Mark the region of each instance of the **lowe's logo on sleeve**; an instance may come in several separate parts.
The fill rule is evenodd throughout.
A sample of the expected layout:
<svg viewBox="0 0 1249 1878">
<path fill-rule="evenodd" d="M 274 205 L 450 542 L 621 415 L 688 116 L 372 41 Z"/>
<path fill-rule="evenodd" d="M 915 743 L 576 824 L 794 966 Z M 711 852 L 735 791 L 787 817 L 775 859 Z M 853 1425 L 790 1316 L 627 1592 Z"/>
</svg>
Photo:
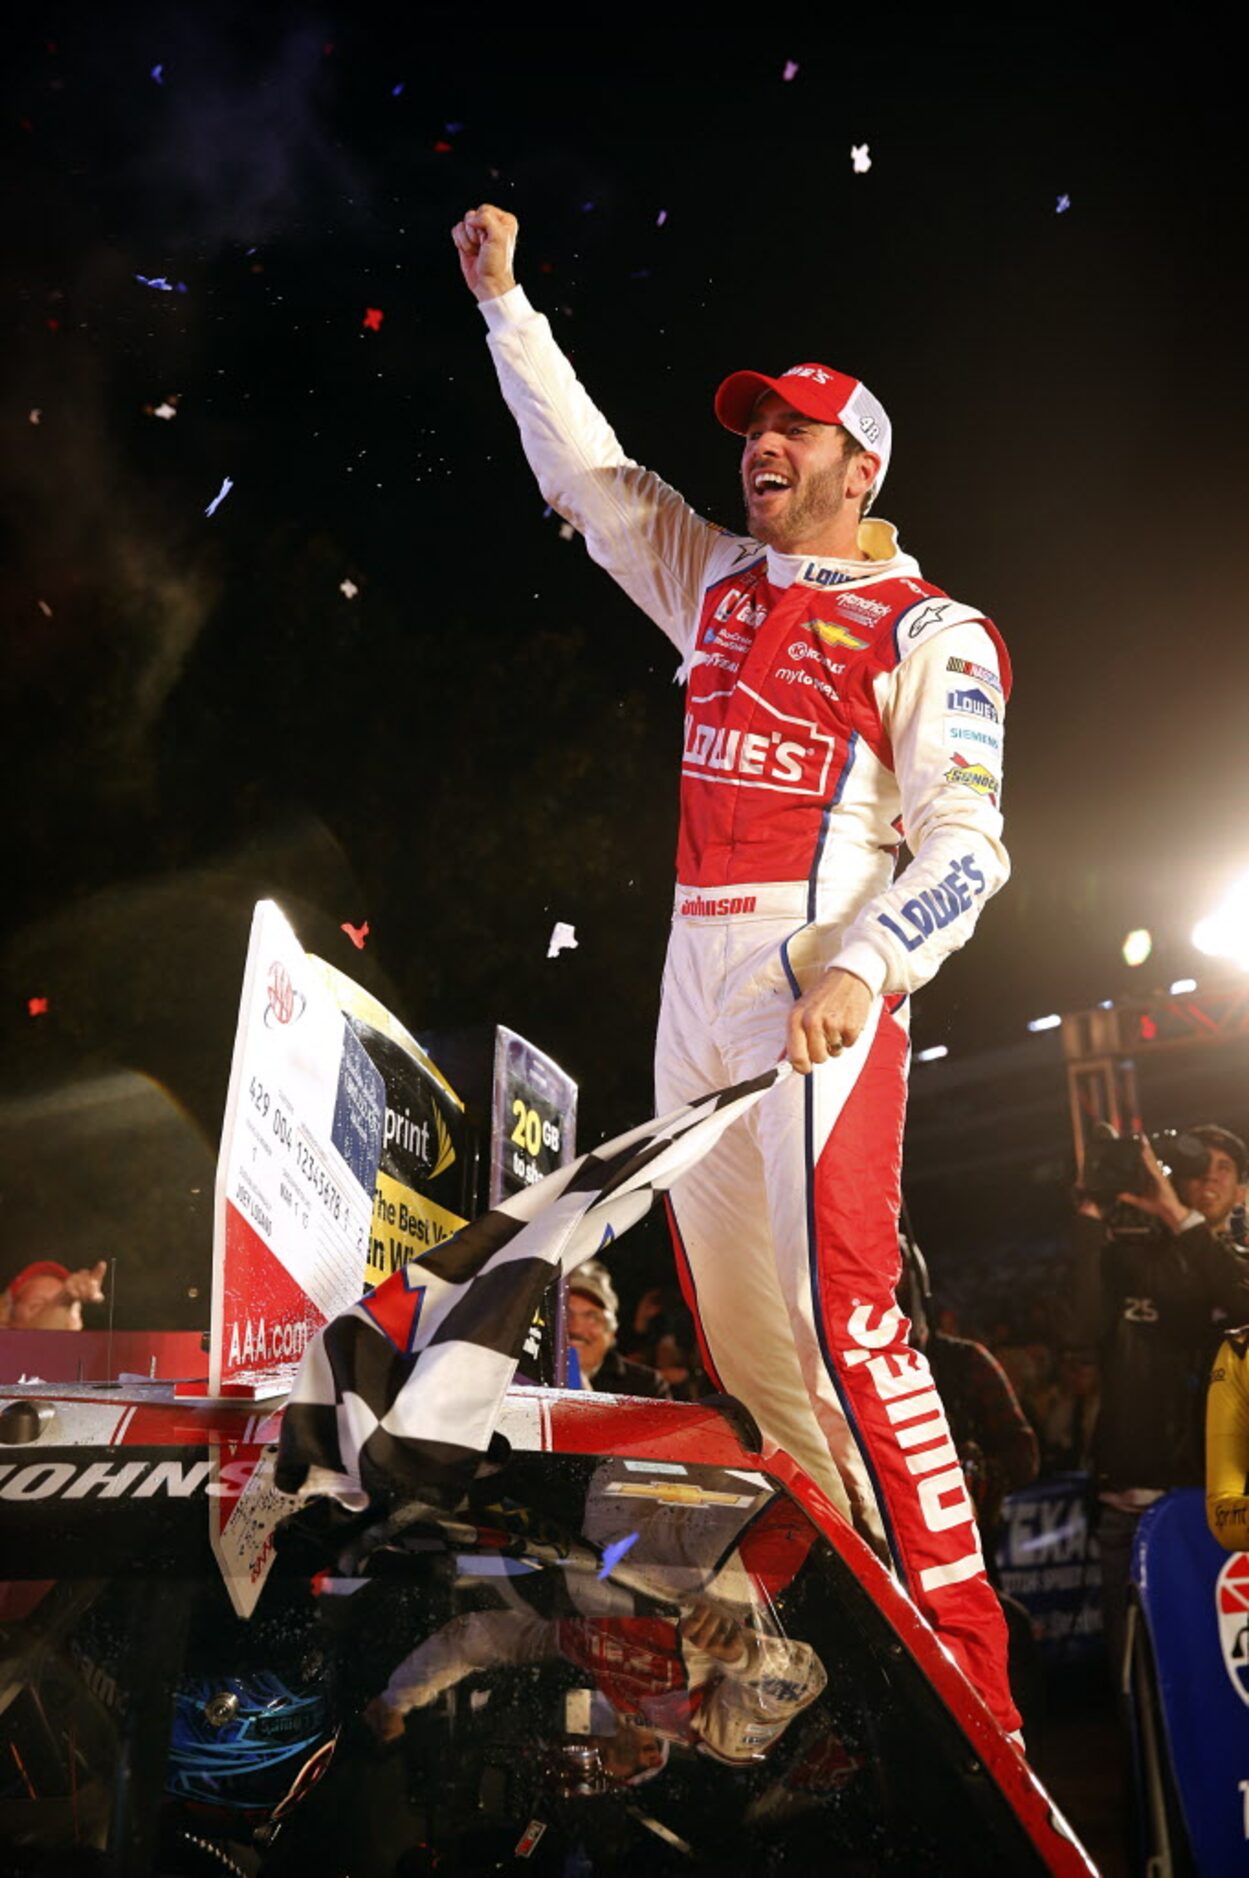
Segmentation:
<svg viewBox="0 0 1249 1878">
<path fill-rule="evenodd" d="M 943 929 L 963 913 L 971 909 L 974 898 L 982 896 L 986 889 L 985 878 L 971 853 L 955 863 L 943 880 L 931 889 L 923 889 L 898 909 L 898 919 L 902 925 L 886 914 L 877 915 L 878 921 L 910 952 L 919 949 L 934 932 Z"/>
<path fill-rule="evenodd" d="M 954 690 L 947 693 L 947 707 L 949 711 L 976 716 L 995 723 L 999 721 L 999 714 L 995 705 L 983 691 L 974 687 Z"/>
</svg>

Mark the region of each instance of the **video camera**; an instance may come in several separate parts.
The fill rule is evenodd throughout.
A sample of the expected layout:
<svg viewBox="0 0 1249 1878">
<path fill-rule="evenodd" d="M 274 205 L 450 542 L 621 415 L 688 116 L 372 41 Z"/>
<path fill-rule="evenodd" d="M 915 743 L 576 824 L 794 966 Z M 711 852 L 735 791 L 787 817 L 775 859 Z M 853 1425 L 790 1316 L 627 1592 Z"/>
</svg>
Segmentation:
<svg viewBox="0 0 1249 1878">
<path fill-rule="evenodd" d="M 1173 1179 L 1184 1180 L 1201 1177 L 1208 1169 L 1212 1150 L 1198 1136 L 1169 1129 L 1145 1136 L 1136 1134 L 1121 1137 L 1109 1123 L 1101 1122 L 1094 1126 L 1086 1151 L 1080 1190 L 1102 1208 L 1112 1208 L 1121 1194 L 1143 1194 L 1149 1191 L 1152 1179 L 1141 1152 L 1147 1139 L 1160 1163 Z"/>
</svg>

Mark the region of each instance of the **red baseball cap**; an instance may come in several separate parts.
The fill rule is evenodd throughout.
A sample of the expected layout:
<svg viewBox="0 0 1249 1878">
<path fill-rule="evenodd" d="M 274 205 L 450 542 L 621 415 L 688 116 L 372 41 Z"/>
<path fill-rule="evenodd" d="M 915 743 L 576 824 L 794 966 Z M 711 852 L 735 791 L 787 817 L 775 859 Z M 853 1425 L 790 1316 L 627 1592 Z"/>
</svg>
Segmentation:
<svg viewBox="0 0 1249 1878">
<path fill-rule="evenodd" d="M 768 391 L 776 393 L 795 409 L 821 423 L 841 425 L 881 462 L 874 486 L 878 491 L 885 478 L 891 454 L 891 423 L 883 407 L 862 382 L 825 365 L 806 363 L 789 368 L 776 378 L 752 371 L 738 371 L 721 382 L 715 397 L 715 413 L 720 422 L 734 433 L 745 434 L 759 397 Z"/>
<path fill-rule="evenodd" d="M 63 1282 L 70 1276 L 69 1269 L 57 1262 L 46 1260 L 33 1262 L 21 1270 L 10 1282 L 8 1288 L 11 1296 L 15 1298 L 28 1282 L 40 1277 L 52 1276 Z"/>
</svg>

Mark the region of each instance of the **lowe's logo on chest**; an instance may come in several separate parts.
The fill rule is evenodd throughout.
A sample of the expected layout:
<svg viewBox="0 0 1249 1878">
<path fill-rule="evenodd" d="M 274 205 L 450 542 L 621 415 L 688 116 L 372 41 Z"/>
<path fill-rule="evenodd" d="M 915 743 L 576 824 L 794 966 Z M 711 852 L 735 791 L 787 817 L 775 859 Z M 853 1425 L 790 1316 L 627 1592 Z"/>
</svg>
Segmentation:
<svg viewBox="0 0 1249 1878">
<path fill-rule="evenodd" d="M 827 780 L 835 741 L 831 735 L 818 731 L 814 725 L 787 718 L 782 719 L 784 728 L 754 731 L 698 722 L 687 714 L 682 768 L 684 776 L 702 781 L 776 790 L 793 794 L 822 795 Z"/>
</svg>

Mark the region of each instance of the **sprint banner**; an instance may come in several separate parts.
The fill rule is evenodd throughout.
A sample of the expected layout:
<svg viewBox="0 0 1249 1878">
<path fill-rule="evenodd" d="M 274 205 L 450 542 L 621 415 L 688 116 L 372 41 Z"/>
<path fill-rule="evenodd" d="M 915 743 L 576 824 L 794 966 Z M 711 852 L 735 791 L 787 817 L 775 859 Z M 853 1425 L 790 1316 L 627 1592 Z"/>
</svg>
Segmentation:
<svg viewBox="0 0 1249 1878">
<path fill-rule="evenodd" d="M 385 1089 L 385 1118 L 367 1251 L 361 1272 L 361 1288 L 375 1286 L 452 1235 L 466 1221 L 462 1208 L 468 1156 L 467 1129 L 463 1103 L 425 1050 L 384 1005 L 339 970 L 319 959 L 311 960 L 321 980 L 381 1076 Z"/>
</svg>

